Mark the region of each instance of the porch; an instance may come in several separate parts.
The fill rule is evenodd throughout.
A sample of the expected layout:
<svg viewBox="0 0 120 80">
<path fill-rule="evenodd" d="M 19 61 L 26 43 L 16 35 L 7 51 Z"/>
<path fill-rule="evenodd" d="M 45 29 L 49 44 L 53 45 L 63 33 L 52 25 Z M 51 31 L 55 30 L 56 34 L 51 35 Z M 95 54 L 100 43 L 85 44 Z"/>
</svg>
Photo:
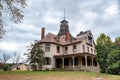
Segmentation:
<svg viewBox="0 0 120 80">
<path fill-rule="evenodd" d="M 82 70 L 97 71 L 98 69 L 98 64 L 97 64 L 95 55 L 88 54 L 84 53 L 86 54 L 73 54 L 69 55 L 55 56 L 55 68 L 58 69 L 73 70 Z"/>
</svg>

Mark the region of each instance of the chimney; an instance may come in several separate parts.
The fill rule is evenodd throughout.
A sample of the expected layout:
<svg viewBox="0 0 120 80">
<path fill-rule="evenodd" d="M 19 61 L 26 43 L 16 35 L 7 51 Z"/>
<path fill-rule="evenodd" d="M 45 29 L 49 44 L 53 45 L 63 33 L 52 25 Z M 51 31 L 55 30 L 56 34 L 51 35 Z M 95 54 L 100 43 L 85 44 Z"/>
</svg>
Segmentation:
<svg viewBox="0 0 120 80">
<path fill-rule="evenodd" d="M 70 33 L 68 32 L 66 32 L 66 40 L 67 42 L 70 38 Z"/>
<path fill-rule="evenodd" d="M 45 28 L 42 28 L 41 31 L 41 39 L 43 39 L 45 35 Z"/>
</svg>

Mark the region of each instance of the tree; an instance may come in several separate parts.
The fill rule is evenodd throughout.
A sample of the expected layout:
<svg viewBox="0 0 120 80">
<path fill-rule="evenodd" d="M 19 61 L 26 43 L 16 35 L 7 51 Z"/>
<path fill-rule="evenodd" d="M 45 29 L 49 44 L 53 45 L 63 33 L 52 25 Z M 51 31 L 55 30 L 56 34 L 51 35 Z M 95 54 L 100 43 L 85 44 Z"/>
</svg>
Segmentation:
<svg viewBox="0 0 120 80">
<path fill-rule="evenodd" d="M 1 68 L 2 70 L 3 68 L 5 72 L 8 68 L 9 66 L 5 63 L 11 58 L 10 54 L 3 53 L 1 54 L 0 55 L 0 61 L 4 64 Z"/>
<path fill-rule="evenodd" d="M 15 52 L 15 54 L 14 52 L 12 56 L 13 64 L 16 64 L 20 61 L 21 57 L 20 55 Z"/>
<path fill-rule="evenodd" d="M 42 68 L 43 60 L 44 52 L 40 47 L 38 42 L 36 40 L 35 43 L 30 47 L 32 47 L 30 51 L 30 54 L 28 54 L 29 56 L 30 64 L 33 64 L 33 69 L 36 70 L 37 70 L 37 66 L 40 70 Z"/>
<path fill-rule="evenodd" d="M 2 16 L 6 15 L 4 14 L 9 15 L 10 19 L 14 22 L 16 23 L 21 22 L 24 16 L 23 15 L 22 8 L 25 8 L 27 6 L 26 1 L 27 0 L 0 0 L 0 39 L 4 33 L 3 27 L 3 23 L 6 22 L 2 20 Z"/>
<path fill-rule="evenodd" d="M 97 53 L 97 60 L 99 64 L 99 66 L 101 70 L 102 73 L 105 73 L 106 71 L 107 65 L 108 67 L 107 62 L 107 56 L 110 52 L 112 48 L 112 42 L 109 36 L 107 36 L 103 33 L 101 33 L 99 37 L 97 39 L 97 43 L 96 47 Z"/>
<path fill-rule="evenodd" d="M 107 63 L 108 65 L 107 69 L 107 73 L 115 74 L 120 75 L 120 46 L 119 49 L 113 49 L 109 55 L 108 53 Z"/>
<path fill-rule="evenodd" d="M 114 41 L 112 49 L 110 53 L 111 54 L 108 54 L 107 62 L 108 66 L 107 69 L 107 73 L 120 75 L 120 37 L 116 37 L 118 38 L 115 38 L 115 43 Z"/>
<path fill-rule="evenodd" d="M 0 23 L 0 38 L 2 38 L 2 37 L 5 32 L 3 29 L 3 27 Z"/>
<path fill-rule="evenodd" d="M 120 37 L 116 37 L 118 38 L 115 38 L 115 44 L 120 46 Z"/>
<path fill-rule="evenodd" d="M 0 55 L 0 60 L 5 64 L 11 57 L 9 54 L 3 53 Z"/>
</svg>

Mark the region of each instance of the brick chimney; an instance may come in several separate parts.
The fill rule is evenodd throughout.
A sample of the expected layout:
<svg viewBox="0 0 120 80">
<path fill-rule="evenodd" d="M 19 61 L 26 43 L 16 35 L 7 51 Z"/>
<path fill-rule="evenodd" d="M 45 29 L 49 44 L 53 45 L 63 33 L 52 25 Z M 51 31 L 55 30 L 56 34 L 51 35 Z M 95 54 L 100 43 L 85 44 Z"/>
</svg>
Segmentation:
<svg viewBox="0 0 120 80">
<path fill-rule="evenodd" d="M 70 38 L 70 33 L 68 32 L 66 32 L 66 38 L 65 38 L 67 42 Z"/>
<path fill-rule="evenodd" d="M 41 30 L 41 38 L 42 40 L 45 36 L 45 30 L 44 26 Z"/>
</svg>

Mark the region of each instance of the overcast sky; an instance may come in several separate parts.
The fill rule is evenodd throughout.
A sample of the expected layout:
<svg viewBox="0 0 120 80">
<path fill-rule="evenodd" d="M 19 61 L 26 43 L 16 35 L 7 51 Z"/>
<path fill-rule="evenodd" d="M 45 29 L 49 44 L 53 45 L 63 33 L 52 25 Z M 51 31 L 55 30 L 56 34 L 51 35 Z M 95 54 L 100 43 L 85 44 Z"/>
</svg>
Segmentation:
<svg viewBox="0 0 120 80">
<path fill-rule="evenodd" d="M 4 37 L 0 43 L 0 50 L 3 52 L 8 53 L 12 53 L 16 52 L 22 55 L 26 52 L 26 46 L 27 46 L 32 42 L 35 40 L 40 40 L 41 34 L 41 28 L 44 27 L 46 28 L 46 34 L 49 32 L 56 34 L 58 33 L 60 25 L 60 21 L 63 20 L 64 9 L 65 7 L 66 20 L 69 21 L 69 28 L 72 35 L 75 36 L 81 31 L 91 30 L 94 36 L 95 41 L 96 39 L 100 33 L 104 33 L 112 38 L 113 41 L 115 39 L 113 38 L 120 36 L 120 0 L 27 0 L 27 3 L 28 5 L 24 11 L 24 20 L 22 23 L 16 24 L 11 22 L 8 18 L 4 18 L 5 23 L 4 24 L 4 28 L 6 31 L 6 35 L 5 33 Z"/>
</svg>

